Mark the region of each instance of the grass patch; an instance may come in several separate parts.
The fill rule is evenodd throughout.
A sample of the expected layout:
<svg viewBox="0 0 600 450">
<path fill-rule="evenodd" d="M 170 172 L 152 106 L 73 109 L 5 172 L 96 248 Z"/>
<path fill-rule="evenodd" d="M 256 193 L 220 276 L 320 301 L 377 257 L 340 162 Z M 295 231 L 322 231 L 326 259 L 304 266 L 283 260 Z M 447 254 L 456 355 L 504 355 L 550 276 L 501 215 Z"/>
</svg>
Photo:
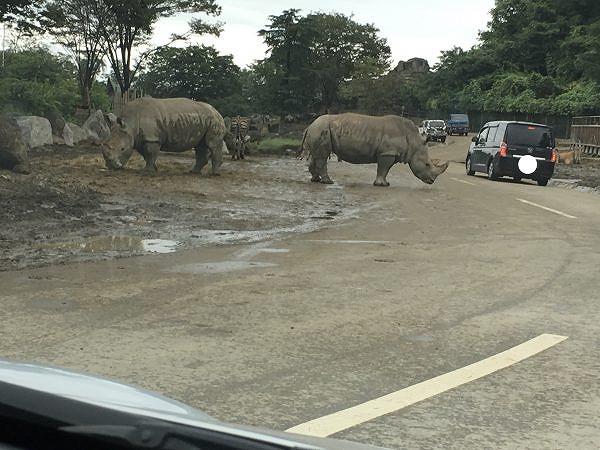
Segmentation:
<svg viewBox="0 0 600 450">
<path fill-rule="evenodd" d="M 295 153 L 299 151 L 302 140 L 301 138 L 291 137 L 273 136 L 275 137 L 266 137 L 257 142 L 251 143 L 250 150 L 258 153 L 267 154 L 275 154 L 280 155 L 289 154 L 288 150 L 291 150 Z"/>
</svg>

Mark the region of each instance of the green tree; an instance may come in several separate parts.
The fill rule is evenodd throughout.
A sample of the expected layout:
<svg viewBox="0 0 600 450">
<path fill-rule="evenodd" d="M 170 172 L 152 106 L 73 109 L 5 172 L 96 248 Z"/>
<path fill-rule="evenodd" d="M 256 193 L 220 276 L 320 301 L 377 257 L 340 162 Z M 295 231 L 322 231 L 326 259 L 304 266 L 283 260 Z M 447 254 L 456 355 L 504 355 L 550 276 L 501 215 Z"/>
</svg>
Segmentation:
<svg viewBox="0 0 600 450">
<path fill-rule="evenodd" d="M 159 19 L 169 17 L 179 13 L 191 14 L 198 13 L 203 13 L 214 16 L 219 15 L 221 10 L 214 0 L 90 0 L 99 21 L 99 29 L 103 37 L 104 52 L 108 59 L 115 78 L 122 92 L 128 91 L 132 84 L 145 59 L 155 52 L 158 48 L 151 48 L 141 53 L 134 63 L 133 59 L 134 53 L 147 44 L 154 30 L 154 26 Z M 173 33 L 169 42 L 163 46 L 168 46 L 174 42 L 185 40 L 193 34 L 202 34 L 207 33 L 218 34 L 220 30 L 220 24 L 211 24 L 197 17 L 189 22 L 190 29 L 182 33 Z"/>
<path fill-rule="evenodd" d="M 282 12 L 279 16 L 269 16 L 270 23 L 268 27 L 259 31 L 257 35 L 262 36 L 269 49 L 270 56 L 265 60 L 257 64 L 255 68 L 259 75 L 256 81 L 262 84 L 262 98 L 271 97 L 272 106 L 270 110 L 281 115 L 306 111 L 309 107 L 312 95 L 308 71 L 310 47 L 315 31 L 298 14 L 300 10 L 296 9 L 291 9 Z M 268 94 L 266 89 L 271 90 Z"/>
<path fill-rule="evenodd" d="M 219 54 L 214 47 L 202 46 L 189 46 L 184 48 L 163 48 L 159 50 L 150 57 L 144 70 L 140 76 L 137 84 L 147 93 L 156 97 L 186 97 L 201 101 L 206 101 L 212 104 L 216 101 L 225 99 L 234 96 L 241 98 L 242 88 L 240 70 L 234 63 L 231 55 L 224 56 Z"/>
<path fill-rule="evenodd" d="M 96 11 L 92 3 L 88 0 L 51 0 L 43 14 L 42 24 L 45 30 L 54 37 L 55 41 L 65 49 L 76 64 L 78 74 L 77 78 L 80 96 L 80 108 L 91 110 L 92 105 L 92 89 L 97 76 L 103 65 L 102 35 L 99 26 L 104 20 L 96 15 Z"/>
<path fill-rule="evenodd" d="M 321 109 L 327 111 L 338 102 L 338 93 L 341 83 L 350 77 L 360 67 L 370 66 L 372 71 L 379 72 L 389 68 L 390 49 L 385 40 L 376 36 L 379 30 L 370 24 L 363 25 L 356 22 L 350 17 L 338 13 L 330 14 L 318 13 L 307 16 L 306 20 L 316 32 L 310 47 L 310 72 L 313 76 L 317 86 L 317 95 L 321 100 Z"/>
<path fill-rule="evenodd" d="M 280 16 L 270 16 L 271 23 L 258 33 L 269 47 L 269 56 L 255 66 L 262 71 L 256 80 L 261 83 L 263 99 L 270 97 L 274 102 L 272 111 L 277 108 L 281 114 L 294 113 L 306 113 L 310 111 L 327 111 L 338 103 L 341 84 L 355 73 L 361 65 L 376 65 L 380 68 L 388 68 L 390 51 L 385 40 L 377 37 L 378 30 L 371 24 L 363 25 L 356 22 L 349 17 L 336 13 L 328 14 L 316 13 L 303 17 L 298 14 L 299 10 L 286 10 Z"/>
<path fill-rule="evenodd" d="M 5 66 L 0 77 L 0 104 L 3 110 L 16 113 L 46 116 L 57 111 L 66 116 L 72 115 L 77 101 L 77 91 L 75 81 L 75 67 L 65 58 L 54 55 L 43 47 L 19 52 L 13 51 L 6 52 Z"/>
<path fill-rule="evenodd" d="M 28 32 L 38 29 L 37 19 L 42 8 L 43 8 L 45 1 L 43 0 L 2 0 L 0 3 L 0 23 L 8 24 L 18 29 Z"/>
</svg>

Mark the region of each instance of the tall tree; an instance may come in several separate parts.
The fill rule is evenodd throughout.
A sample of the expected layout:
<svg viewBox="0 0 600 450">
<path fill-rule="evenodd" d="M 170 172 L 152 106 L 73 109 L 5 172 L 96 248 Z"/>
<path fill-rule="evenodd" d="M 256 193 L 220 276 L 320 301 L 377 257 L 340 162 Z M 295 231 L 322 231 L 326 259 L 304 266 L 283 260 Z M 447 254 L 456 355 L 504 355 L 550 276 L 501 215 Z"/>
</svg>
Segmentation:
<svg viewBox="0 0 600 450">
<path fill-rule="evenodd" d="M 7 24 L 24 31 L 29 31 L 39 29 L 36 22 L 39 12 L 43 8 L 45 1 L 43 0 L 2 0 L 0 3 L 0 23 Z"/>
<path fill-rule="evenodd" d="M 159 50 L 149 58 L 145 68 L 139 77 L 138 84 L 148 93 L 157 97 L 186 97 L 201 101 L 211 101 L 219 98 L 226 97 L 241 91 L 240 70 L 233 62 L 233 57 L 220 55 L 214 47 L 202 46 L 189 46 L 184 48 L 163 48 Z"/>
<path fill-rule="evenodd" d="M 306 109 L 311 100 L 310 87 L 307 81 L 310 47 L 315 31 L 299 17 L 299 9 L 284 10 L 280 16 L 269 16 L 270 23 L 266 28 L 259 31 L 257 35 L 262 36 L 270 51 L 269 64 L 258 64 L 256 68 L 263 71 L 261 80 L 271 85 L 276 90 L 271 94 L 274 104 L 279 105 L 271 111 L 284 115 L 301 111 Z"/>
<path fill-rule="evenodd" d="M 140 53 L 141 47 L 148 43 L 158 19 L 169 17 L 179 13 L 193 14 L 198 13 L 203 13 L 214 16 L 219 16 L 221 9 L 214 0 L 91 0 L 97 17 L 101 19 L 99 23 L 99 29 L 103 36 L 104 52 L 108 59 L 116 80 L 122 92 L 127 92 L 130 88 L 135 77 L 145 59 L 158 48 L 152 48 Z M 199 34 L 210 33 L 218 35 L 220 31 L 220 24 L 211 24 L 198 18 L 190 21 L 188 30 L 183 33 L 172 33 L 170 40 L 165 46 L 188 38 L 193 34 Z M 138 52 L 137 60 L 133 62 L 133 55 Z"/>
<path fill-rule="evenodd" d="M 346 79 L 350 78 L 359 66 L 375 66 L 375 71 L 381 72 L 389 67 L 390 49 L 385 39 L 379 38 L 377 34 L 379 30 L 371 24 L 362 25 L 356 22 L 350 17 L 337 13 L 331 14 L 318 13 L 308 15 L 306 20 L 316 32 L 315 37 L 310 49 L 310 69 L 315 78 L 318 88 L 318 95 L 321 100 L 321 107 L 323 111 L 328 111 L 338 102 L 338 93 L 341 83 Z"/>
<path fill-rule="evenodd" d="M 80 108 L 91 110 L 91 93 L 94 82 L 102 66 L 103 55 L 102 36 L 99 25 L 107 19 L 96 16 L 96 10 L 90 0 L 52 0 L 44 11 L 42 25 L 71 56 L 77 67 L 78 73 L 78 85 L 81 99 Z"/>
<path fill-rule="evenodd" d="M 356 22 L 350 17 L 336 13 L 330 14 L 316 13 L 303 17 L 298 14 L 299 10 L 294 9 L 285 11 L 280 16 L 270 16 L 271 23 L 258 33 L 269 47 L 269 56 L 258 66 L 269 71 L 264 73 L 263 81 L 270 84 L 270 89 L 278 91 L 274 97 L 279 99 L 282 113 L 306 113 L 309 109 L 315 111 L 327 111 L 336 104 L 341 83 L 352 76 L 360 65 L 378 65 L 383 68 L 389 67 L 390 50 L 385 40 L 377 36 L 378 30 L 372 25 L 363 25 Z"/>
</svg>

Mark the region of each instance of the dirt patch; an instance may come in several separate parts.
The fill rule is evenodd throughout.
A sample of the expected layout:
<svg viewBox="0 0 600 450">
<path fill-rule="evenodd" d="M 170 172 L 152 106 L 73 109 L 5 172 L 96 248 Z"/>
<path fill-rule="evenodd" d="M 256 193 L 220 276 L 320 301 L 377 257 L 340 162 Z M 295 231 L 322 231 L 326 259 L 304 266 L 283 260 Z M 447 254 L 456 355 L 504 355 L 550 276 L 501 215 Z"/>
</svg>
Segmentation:
<svg viewBox="0 0 600 450">
<path fill-rule="evenodd" d="M 144 165 L 142 158 L 135 154 L 125 170 L 115 172 L 106 170 L 98 148 L 91 146 L 68 147 L 52 146 L 30 152 L 32 174 L 26 176 L 0 169 L 0 195 L 2 202 L 0 213 L 0 271 L 54 264 L 124 257 L 156 251 L 166 243 L 166 250 L 264 240 L 282 234 L 315 229 L 352 217 L 358 209 L 374 207 L 372 197 L 356 198 L 336 184 L 328 187 L 310 182 L 305 163 L 290 156 L 251 156 L 243 161 L 225 160 L 220 177 L 192 174 L 193 153 L 162 154 L 158 160 L 159 174 L 154 176 L 143 175 L 140 171 Z M 573 185 L 600 189 L 600 158 L 584 157 L 581 165 L 557 166 L 554 178 L 574 180 Z M 440 147 L 442 155 L 448 160 L 449 149 Z M 358 172 L 357 166 L 345 165 L 347 171 Z M 462 153 L 463 142 L 457 144 L 456 154 Z"/>
<path fill-rule="evenodd" d="M 154 176 L 143 175 L 140 171 L 144 165 L 142 158 L 135 154 L 124 171 L 107 171 L 98 149 L 92 146 L 69 148 L 55 145 L 30 152 L 32 175 L 22 175 L 4 170 L 0 171 L 0 194 L 3 206 L 0 212 L 0 271 L 65 262 L 86 261 L 135 255 L 154 250 L 157 238 L 175 242 L 178 249 L 243 241 L 248 242 L 283 233 L 319 227 L 324 222 L 343 215 L 351 206 L 340 189 L 311 189 L 305 162 L 291 157 L 252 157 L 243 161 L 225 161 L 220 178 L 189 173 L 195 157 L 191 151 L 181 154 L 162 154 L 158 161 L 159 174 Z"/>
</svg>

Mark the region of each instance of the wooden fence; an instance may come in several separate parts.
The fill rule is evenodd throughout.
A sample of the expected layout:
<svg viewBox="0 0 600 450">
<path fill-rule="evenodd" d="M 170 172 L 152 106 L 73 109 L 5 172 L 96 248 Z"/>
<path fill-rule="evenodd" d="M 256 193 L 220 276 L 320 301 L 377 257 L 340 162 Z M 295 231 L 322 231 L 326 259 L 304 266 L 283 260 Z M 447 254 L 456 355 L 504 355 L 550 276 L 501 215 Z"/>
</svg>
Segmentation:
<svg viewBox="0 0 600 450">
<path fill-rule="evenodd" d="M 112 112 L 117 116 L 121 116 L 124 106 L 128 103 L 133 100 L 144 96 L 143 91 L 139 89 L 132 88 L 124 93 L 117 90 L 112 96 Z"/>
<path fill-rule="evenodd" d="M 577 144 L 583 153 L 599 156 L 600 154 L 600 116 L 581 116 L 577 117 L 573 117 L 572 120 L 570 137 L 572 144 Z"/>
</svg>

